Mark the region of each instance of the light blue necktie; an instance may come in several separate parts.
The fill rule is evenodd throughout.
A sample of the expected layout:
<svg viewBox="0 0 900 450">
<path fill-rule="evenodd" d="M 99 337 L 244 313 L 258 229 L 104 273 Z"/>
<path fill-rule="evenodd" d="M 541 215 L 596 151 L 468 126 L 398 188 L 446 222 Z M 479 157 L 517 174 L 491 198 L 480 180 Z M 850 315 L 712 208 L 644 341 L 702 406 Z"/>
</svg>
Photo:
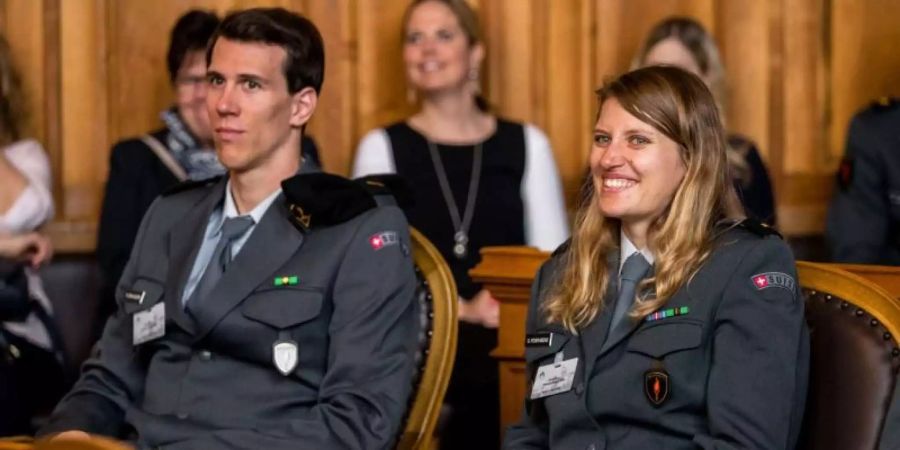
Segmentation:
<svg viewBox="0 0 900 450">
<path fill-rule="evenodd" d="M 188 311 L 197 311 L 212 290 L 221 278 L 233 258 L 231 248 L 234 241 L 241 237 L 255 223 L 251 216 L 238 216 L 230 218 L 226 218 L 222 226 L 221 235 L 208 264 L 197 286 L 185 305 Z"/>
</svg>

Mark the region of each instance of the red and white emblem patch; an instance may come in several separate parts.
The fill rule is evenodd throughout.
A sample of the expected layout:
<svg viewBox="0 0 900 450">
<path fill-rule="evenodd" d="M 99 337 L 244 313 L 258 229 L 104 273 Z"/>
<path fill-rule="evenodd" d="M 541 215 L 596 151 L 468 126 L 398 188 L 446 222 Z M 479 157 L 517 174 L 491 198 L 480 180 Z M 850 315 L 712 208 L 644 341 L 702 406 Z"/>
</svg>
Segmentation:
<svg viewBox="0 0 900 450">
<path fill-rule="evenodd" d="M 752 276 L 751 280 L 756 289 L 760 290 L 772 287 L 782 288 L 793 292 L 795 285 L 794 278 L 785 273 L 779 272 L 767 272 Z"/>
<path fill-rule="evenodd" d="M 399 243 L 397 233 L 393 231 L 385 231 L 374 234 L 368 238 L 368 242 L 375 251 L 381 250 L 383 248 L 387 246 L 396 245 Z"/>
</svg>

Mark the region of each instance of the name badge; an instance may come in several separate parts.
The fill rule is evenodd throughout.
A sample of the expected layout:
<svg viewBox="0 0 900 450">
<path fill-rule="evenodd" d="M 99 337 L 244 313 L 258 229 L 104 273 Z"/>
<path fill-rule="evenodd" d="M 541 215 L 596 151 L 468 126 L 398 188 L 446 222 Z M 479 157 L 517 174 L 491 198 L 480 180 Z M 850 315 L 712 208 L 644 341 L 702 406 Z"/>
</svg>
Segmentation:
<svg viewBox="0 0 900 450">
<path fill-rule="evenodd" d="M 535 333 L 526 335 L 525 346 L 528 347 L 547 347 L 552 345 L 553 333 L 551 332 L 544 333 Z"/>
<path fill-rule="evenodd" d="M 561 362 L 561 352 L 557 356 L 558 361 L 539 367 L 538 371 L 535 377 L 530 398 L 533 400 L 569 391 L 572 387 L 577 366 L 578 357 Z"/>
<path fill-rule="evenodd" d="M 144 343 L 164 336 L 165 332 L 165 304 L 161 302 L 155 305 L 148 310 L 137 312 L 133 315 L 133 345 L 139 345 Z"/>
</svg>

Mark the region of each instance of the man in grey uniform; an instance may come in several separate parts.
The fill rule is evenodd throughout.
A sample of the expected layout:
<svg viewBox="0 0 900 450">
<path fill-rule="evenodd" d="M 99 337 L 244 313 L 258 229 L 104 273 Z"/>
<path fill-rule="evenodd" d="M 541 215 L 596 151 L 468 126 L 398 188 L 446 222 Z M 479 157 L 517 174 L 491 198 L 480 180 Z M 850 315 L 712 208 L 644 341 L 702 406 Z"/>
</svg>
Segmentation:
<svg viewBox="0 0 900 450">
<path fill-rule="evenodd" d="M 828 214 L 826 236 L 834 261 L 847 263 L 900 265 L 900 101 L 885 98 L 857 114 L 851 122 L 848 133 L 846 153 L 838 172 L 836 189 Z"/>
<path fill-rule="evenodd" d="M 311 21 L 278 8 L 246 10 L 229 15 L 214 34 L 207 54 L 209 91 L 207 101 L 218 155 L 229 174 L 223 179 L 187 186 L 156 200 L 144 217 L 132 255 L 117 288 L 118 313 L 107 323 L 95 357 L 85 364 L 83 374 L 71 393 L 60 403 L 41 436 L 68 431 L 56 438 L 83 437 L 85 432 L 134 440 L 139 448 L 205 449 L 222 448 L 308 449 L 389 448 L 398 433 L 410 394 L 417 327 L 413 300 L 415 277 L 409 250 L 408 226 L 399 208 L 377 205 L 372 195 L 356 183 L 334 176 L 304 171 L 298 151 L 304 127 L 314 112 L 323 77 L 324 53 L 320 35 Z"/>
</svg>

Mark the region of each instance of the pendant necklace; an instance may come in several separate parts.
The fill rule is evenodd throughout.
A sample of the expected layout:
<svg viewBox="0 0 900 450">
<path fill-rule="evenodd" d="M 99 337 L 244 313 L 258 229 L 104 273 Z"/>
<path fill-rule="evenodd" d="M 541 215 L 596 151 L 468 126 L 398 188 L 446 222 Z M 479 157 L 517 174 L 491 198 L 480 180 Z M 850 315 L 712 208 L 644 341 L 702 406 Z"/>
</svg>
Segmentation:
<svg viewBox="0 0 900 450">
<path fill-rule="evenodd" d="M 463 259 L 467 256 L 469 238 L 468 234 L 474 212 L 481 170 L 483 149 L 481 142 L 475 144 L 470 182 L 465 209 L 461 218 L 444 168 L 438 152 L 437 145 L 426 139 L 431 157 L 445 201 L 448 207 L 454 230 L 454 240 L 453 253 L 456 258 Z"/>
</svg>

